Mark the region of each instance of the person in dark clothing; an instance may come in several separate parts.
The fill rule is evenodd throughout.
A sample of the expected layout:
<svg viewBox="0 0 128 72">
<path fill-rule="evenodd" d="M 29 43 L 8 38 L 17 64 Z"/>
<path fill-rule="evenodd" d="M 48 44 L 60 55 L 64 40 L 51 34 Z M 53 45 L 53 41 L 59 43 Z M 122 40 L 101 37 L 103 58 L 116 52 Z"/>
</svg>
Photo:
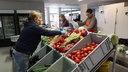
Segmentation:
<svg viewBox="0 0 128 72">
<path fill-rule="evenodd" d="M 24 29 L 23 29 L 17 42 L 16 43 L 15 47 L 14 45 L 13 55 L 14 61 L 16 64 L 17 68 L 17 72 L 26 72 L 28 67 L 29 58 L 30 54 L 31 56 L 35 50 L 36 50 L 37 46 L 41 39 L 41 35 L 46 36 L 52 36 L 57 35 L 64 34 L 67 32 L 63 30 L 64 31 L 53 31 L 47 30 L 43 28 L 42 29 L 39 25 L 43 24 L 42 18 L 42 14 L 39 12 L 33 11 L 33 12 L 29 14 L 29 21 L 24 24 Z"/>
<path fill-rule="evenodd" d="M 61 27 L 69 27 L 69 21 L 65 18 L 64 14 L 61 14 L 59 17 L 62 22 Z"/>
</svg>

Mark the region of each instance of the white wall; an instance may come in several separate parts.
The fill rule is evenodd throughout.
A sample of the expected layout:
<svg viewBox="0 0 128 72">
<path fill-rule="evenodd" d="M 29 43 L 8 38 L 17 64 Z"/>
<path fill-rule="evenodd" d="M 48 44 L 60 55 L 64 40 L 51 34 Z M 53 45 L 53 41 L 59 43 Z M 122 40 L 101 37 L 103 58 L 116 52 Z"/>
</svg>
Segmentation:
<svg viewBox="0 0 128 72">
<path fill-rule="evenodd" d="M 31 1 L 23 0 L 25 1 L 17 0 L 8 0 L 4 1 L 0 1 L 0 10 L 39 10 L 43 13 L 43 17 L 45 12 L 44 11 L 44 4 L 43 0 L 37 1 Z M 44 20 L 45 22 L 45 18 L 43 18 Z"/>
<path fill-rule="evenodd" d="M 86 16 L 87 4 L 83 4 L 82 6 L 81 4 L 81 20 L 84 21 L 86 20 L 87 16 Z"/>
<path fill-rule="evenodd" d="M 33 1 L 30 2 L 22 1 L 17 2 L 19 1 L 0 1 L 0 10 L 33 10 L 31 9 L 37 10 L 35 9 L 43 10 L 44 8 L 44 4 L 42 0 L 42 2 L 38 2 L 37 0 L 37 2 Z"/>
</svg>

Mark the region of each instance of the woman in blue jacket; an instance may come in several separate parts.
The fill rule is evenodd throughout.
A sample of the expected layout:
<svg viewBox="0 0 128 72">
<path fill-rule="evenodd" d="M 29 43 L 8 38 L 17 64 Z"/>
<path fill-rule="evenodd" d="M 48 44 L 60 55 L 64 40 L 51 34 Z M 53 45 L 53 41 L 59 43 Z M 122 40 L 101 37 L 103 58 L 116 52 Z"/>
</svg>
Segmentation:
<svg viewBox="0 0 128 72">
<path fill-rule="evenodd" d="M 13 51 L 13 55 L 14 61 L 16 64 L 17 68 L 17 72 L 26 72 L 28 67 L 29 60 L 29 56 L 32 55 L 35 50 L 36 50 L 37 46 L 41 39 L 41 35 L 46 36 L 52 36 L 56 35 L 65 34 L 65 31 L 53 31 L 47 30 L 43 28 L 42 28 L 38 25 L 41 25 L 43 23 L 42 18 L 42 14 L 39 12 L 33 11 L 33 12 L 29 14 L 29 21 L 24 24 L 24 28 L 21 33 L 19 38 L 18 41 L 17 41 Z"/>
</svg>

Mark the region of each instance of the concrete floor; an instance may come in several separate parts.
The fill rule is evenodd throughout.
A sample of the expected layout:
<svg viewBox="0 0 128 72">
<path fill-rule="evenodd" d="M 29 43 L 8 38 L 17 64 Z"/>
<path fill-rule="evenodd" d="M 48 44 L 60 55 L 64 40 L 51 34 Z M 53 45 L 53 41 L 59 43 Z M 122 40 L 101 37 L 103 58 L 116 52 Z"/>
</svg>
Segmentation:
<svg viewBox="0 0 128 72">
<path fill-rule="evenodd" d="M 120 65 L 116 64 L 115 72 L 128 72 L 128 68 L 125 67 Z"/>
<path fill-rule="evenodd" d="M 13 70 L 12 61 L 11 56 L 10 58 L 9 49 L 12 47 L 0 47 L 0 72 L 15 72 Z M 128 72 L 128 68 L 126 68 L 117 64 L 116 64 L 115 68 L 116 66 L 115 70 L 116 68 L 115 72 Z"/>
<path fill-rule="evenodd" d="M 0 72 L 13 72 L 12 69 L 12 60 L 9 54 L 9 49 L 12 47 L 0 47 Z"/>
</svg>

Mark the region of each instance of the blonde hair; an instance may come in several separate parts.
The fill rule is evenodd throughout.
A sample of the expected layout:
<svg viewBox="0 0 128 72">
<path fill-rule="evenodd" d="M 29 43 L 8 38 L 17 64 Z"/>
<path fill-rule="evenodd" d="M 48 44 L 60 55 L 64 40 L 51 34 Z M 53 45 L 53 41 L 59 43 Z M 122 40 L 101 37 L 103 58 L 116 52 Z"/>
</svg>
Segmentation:
<svg viewBox="0 0 128 72">
<path fill-rule="evenodd" d="M 33 20 L 38 16 L 42 16 L 42 13 L 41 12 L 33 11 L 29 14 L 29 19 L 32 20 Z"/>
</svg>

